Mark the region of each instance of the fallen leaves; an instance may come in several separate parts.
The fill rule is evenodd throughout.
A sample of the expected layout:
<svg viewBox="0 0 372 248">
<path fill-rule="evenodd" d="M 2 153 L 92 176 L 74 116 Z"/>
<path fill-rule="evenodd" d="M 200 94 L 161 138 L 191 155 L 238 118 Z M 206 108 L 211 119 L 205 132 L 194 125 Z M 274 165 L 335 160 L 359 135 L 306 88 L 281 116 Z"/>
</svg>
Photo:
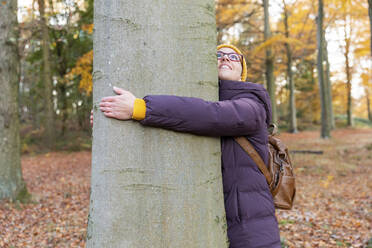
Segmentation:
<svg viewBox="0 0 372 248">
<path fill-rule="evenodd" d="M 280 134 L 283 140 L 291 149 L 309 149 L 324 150 L 324 155 L 300 154 L 293 154 L 292 159 L 295 166 L 297 189 L 295 204 L 292 211 L 277 211 L 278 220 L 282 238 L 287 247 L 294 248 L 302 247 L 309 248 L 317 247 L 321 248 L 334 247 L 366 247 L 366 243 L 372 236 L 372 159 L 371 152 L 368 148 L 372 138 L 372 130 L 343 129 L 334 131 L 332 140 L 320 140 L 318 132 L 303 132 L 296 134 Z M 85 247 L 86 229 L 89 206 L 90 168 L 91 153 L 87 152 L 66 153 L 60 152 L 34 156 L 22 156 L 23 173 L 29 190 L 32 195 L 33 203 L 27 204 L 4 202 L 0 202 L 0 247 L 8 248 L 13 247 Z"/>
<path fill-rule="evenodd" d="M 278 221 L 286 220 L 290 219 L 296 223 L 285 223 L 280 225 L 281 235 L 288 247 L 366 247 L 366 243 L 372 236 L 372 196 L 371 192 L 372 160 L 368 151 L 365 146 L 372 138 L 372 131 L 365 129 L 358 130 L 352 129 L 334 130 L 332 140 L 320 141 L 318 132 L 307 132 L 298 134 L 282 134 L 281 138 L 286 142 L 290 149 L 312 149 L 323 150 L 324 154 L 320 156 L 312 155 L 295 155 L 292 159 L 296 169 L 297 194 L 294 209 L 290 211 L 277 211 Z"/>
<path fill-rule="evenodd" d="M 71 247 L 84 247 L 89 203 L 90 165 L 90 152 L 85 152 L 73 153 L 69 154 L 61 152 L 34 156 L 23 156 L 22 161 L 23 173 L 28 189 L 32 195 L 32 199 L 33 203 L 27 204 L 4 202 L 0 203 L 0 247 Z"/>
</svg>

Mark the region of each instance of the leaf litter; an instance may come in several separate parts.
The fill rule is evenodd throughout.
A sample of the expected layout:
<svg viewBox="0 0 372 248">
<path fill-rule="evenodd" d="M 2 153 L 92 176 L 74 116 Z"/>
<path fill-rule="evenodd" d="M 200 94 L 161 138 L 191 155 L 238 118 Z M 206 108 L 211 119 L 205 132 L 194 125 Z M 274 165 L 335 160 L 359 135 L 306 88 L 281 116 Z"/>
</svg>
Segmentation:
<svg viewBox="0 0 372 248">
<path fill-rule="evenodd" d="M 303 247 L 366 247 L 372 235 L 372 152 L 370 148 L 372 144 L 372 129 L 340 129 L 332 132 L 332 139 L 325 140 L 319 139 L 319 132 L 312 131 L 302 132 L 295 134 L 284 133 L 280 134 L 281 139 L 287 144 L 290 150 L 324 150 L 324 155 L 306 154 L 291 154 L 295 169 L 297 190 L 294 208 L 289 211 L 278 210 L 277 214 L 283 246 L 292 248 Z M 89 207 L 91 152 L 54 152 L 40 155 L 22 155 L 23 174 L 28 190 L 32 195 L 32 203 L 26 203 L 4 201 L 0 202 L 0 246 L 5 248 L 20 247 L 85 247 L 86 232 Z"/>
</svg>

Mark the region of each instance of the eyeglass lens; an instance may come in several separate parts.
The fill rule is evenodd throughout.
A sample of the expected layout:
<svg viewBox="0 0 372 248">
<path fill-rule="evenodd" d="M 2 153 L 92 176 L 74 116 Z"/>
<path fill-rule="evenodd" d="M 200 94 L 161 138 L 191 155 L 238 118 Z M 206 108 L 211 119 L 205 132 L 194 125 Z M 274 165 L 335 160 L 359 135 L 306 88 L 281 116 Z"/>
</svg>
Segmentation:
<svg viewBox="0 0 372 248">
<path fill-rule="evenodd" d="M 217 53 L 217 59 L 219 59 L 219 60 L 223 58 L 226 54 L 230 60 L 233 61 L 240 61 L 240 56 L 236 53 L 224 53 L 220 51 L 218 52 Z"/>
</svg>

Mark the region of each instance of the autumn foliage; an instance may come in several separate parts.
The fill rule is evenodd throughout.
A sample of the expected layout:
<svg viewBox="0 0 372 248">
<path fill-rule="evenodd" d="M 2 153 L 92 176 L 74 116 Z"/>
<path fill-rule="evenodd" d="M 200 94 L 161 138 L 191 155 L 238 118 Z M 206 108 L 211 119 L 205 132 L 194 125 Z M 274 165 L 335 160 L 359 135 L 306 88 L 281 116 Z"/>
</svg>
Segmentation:
<svg viewBox="0 0 372 248">
<path fill-rule="evenodd" d="M 280 123 L 287 121 L 289 92 L 286 74 L 287 59 L 285 49 L 285 43 L 289 44 L 293 54 L 293 66 L 297 115 L 299 125 L 307 123 L 320 123 L 320 100 L 316 68 L 316 33 L 317 1 L 297 0 L 298 1 L 281 0 L 271 1 L 271 20 L 272 38 L 264 42 L 263 37 L 263 13 L 261 1 L 219 0 L 216 3 L 216 17 L 219 42 L 231 42 L 241 47 L 248 62 L 248 81 L 264 84 L 265 54 L 265 48 L 269 46 L 274 50 L 276 84 L 277 88 L 277 106 L 279 110 Z M 353 99 L 352 108 L 356 117 L 368 118 L 367 102 L 372 80 L 371 66 L 370 35 L 368 15 L 368 1 L 348 0 L 324 0 L 325 18 L 324 22 L 325 34 L 330 55 L 329 59 L 330 65 L 330 76 L 334 98 L 333 105 L 335 116 L 339 117 L 346 114 L 347 104 L 345 100 L 347 96 L 345 60 L 346 48 L 350 61 L 350 73 L 352 81 L 352 88 L 358 88 L 361 93 Z M 284 5 L 288 12 L 289 37 L 285 37 L 284 18 Z M 337 53 L 338 58 L 331 56 Z"/>
<path fill-rule="evenodd" d="M 263 15 L 262 6 L 259 1 L 225 0 L 216 0 L 216 18 L 218 37 L 218 43 L 233 43 L 240 47 L 246 58 L 248 66 L 248 81 L 264 84 L 265 50 L 269 45 L 274 50 L 275 64 L 275 74 L 277 89 L 277 98 L 280 120 L 278 124 L 287 122 L 289 94 L 286 73 L 286 59 L 285 44 L 289 44 L 293 54 L 293 64 L 297 115 L 299 119 L 300 128 L 305 128 L 309 125 L 320 123 L 320 101 L 316 68 L 316 27 L 317 5 L 316 1 L 299 0 L 295 1 L 281 0 L 271 1 L 271 5 L 275 6 L 275 15 L 271 23 L 273 36 L 268 40 L 264 41 L 263 34 Z M 351 71 L 352 79 L 352 88 L 360 88 L 358 97 L 354 99 L 353 107 L 355 116 L 363 118 L 368 118 L 367 100 L 371 94 L 372 75 L 371 70 L 370 34 L 368 22 L 368 7 L 366 1 L 350 0 L 325 0 L 325 26 L 326 40 L 332 40 L 328 44 L 339 46 L 339 53 L 345 55 L 347 47 L 349 57 L 353 59 Z M 336 60 L 329 58 L 331 66 L 331 77 L 334 111 L 336 116 L 342 116 L 346 114 L 347 108 L 347 94 L 345 65 Z M 78 59 L 76 65 L 68 75 L 70 79 L 74 76 L 79 78 L 79 88 L 90 95 L 92 90 L 92 67 L 93 55 L 91 50 Z M 289 14 L 289 37 L 285 37 L 285 29 L 283 21 L 284 2 Z M 93 24 L 88 24 L 83 30 L 92 30 Z"/>
</svg>

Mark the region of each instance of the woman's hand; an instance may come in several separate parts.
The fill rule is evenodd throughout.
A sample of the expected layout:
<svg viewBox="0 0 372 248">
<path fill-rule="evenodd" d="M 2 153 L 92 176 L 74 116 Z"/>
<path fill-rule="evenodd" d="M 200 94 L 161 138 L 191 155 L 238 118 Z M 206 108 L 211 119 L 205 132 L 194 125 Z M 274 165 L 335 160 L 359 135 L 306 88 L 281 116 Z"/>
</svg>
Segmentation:
<svg viewBox="0 0 372 248">
<path fill-rule="evenodd" d="M 131 92 L 127 91 L 124 90 L 120 88 L 115 87 L 113 88 L 114 92 L 118 95 L 114 96 L 106 97 L 102 98 L 102 99 L 99 105 L 100 106 L 100 110 L 103 112 L 106 117 L 113 118 L 121 120 L 127 120 L 132 119 L 134 102 L 136 98 Z M 93 119 L 92 114 L 91 116 L 91 124 Z"/>
<path fill-rule="evenodd" d="M 93 129 L 93 110 L 91 110 L 90 119 L 90 124 Z"/>
</svg>

